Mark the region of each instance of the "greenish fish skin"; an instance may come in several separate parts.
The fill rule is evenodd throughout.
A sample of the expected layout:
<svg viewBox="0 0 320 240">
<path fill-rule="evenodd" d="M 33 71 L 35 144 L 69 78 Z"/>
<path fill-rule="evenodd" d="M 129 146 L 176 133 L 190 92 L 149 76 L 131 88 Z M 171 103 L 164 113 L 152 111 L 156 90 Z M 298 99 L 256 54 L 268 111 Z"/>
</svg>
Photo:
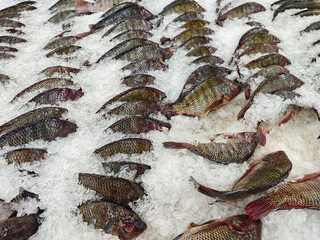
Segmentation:
<svg viewBox="0 0 320 240">
<path fill-rule="evenodd" d="M 167 16 L 175 13 L 177 14 L 181 14 L 189 11 L 200 12 L 205 12 L 205 9 L 202 7 L 196 2 L 192 1 L 187 1 L 189 2 L 182 3 L 176 4 L 178 5 L 173 5 L 167 8 L 158 15 L 165 16 Z"/>
<path fill-rule="evenodd" d="M 224 62 L 224 60 L 219 57 L 211 55 L 209 56 L 203 56 L 198 58 L 191 62 L 191 63 L 198 64 L 205 63 L 209 65 L 223 64 Z"/>
<path fill-rule="evenodd" d="M 47 54 L 46 53 L 46 57 L 53 57 L 55 55 L 60 55 L 58 56 L 64 55 L 68 55 L 73 53 L 77 51 L 83 47 L 72 45 L 68 45 L 70 46 L 65 46 L 58 48 L 55 49 Z"/>
<path fill-rule="evenodd" d="M 189 29 L 187 28 L 198 27 L 203 27 L 210 24 L 211 23 L 205 20 L 199 19 L 195 19 L 197 20 L 193 20 L 182 25 L 180 28 Z"/>
<path fill-rule="evenodd" d="M 244 67 L 249 68 L 247 69 L 262 68 L 267 67 L 273 65 L 286 66 L 292 63 L 287 58 L 280 54 L 276 53 L 272 53 L 272 54 L 265 55 L 246 64 Z"/>
<path fill-rule="evenodd" d="M 19 164 L 27 162 L 31 162 L 43 160 L 44 159 L 46 154 L 47 154 L 47 150 L 46 149 L 26 148 L 22 148 L 20 149 L 14 150 L 10 152 L 6 153 L 5 158 L 7 160 L 8 164 L 16 163 Z"/>
<path fill-rule="evenodd" d="M 204 37 L 205 36 L 210 35 L 214 33 L 214 31 L 208 28 L 204 27 L 194 27 L 192 28 L 186 29 L 186 30 L 179 34 L 175 37 L 172 39 L 172 43 L 175 44 L 181 44 L 186 41 L 194 37 L 200 36 Z"/>
<path fill-rule="evenodd" d="M 262 43 L 276 45 L 281 42 L 277 37 L 271 34 L 265 33 L 258 33 L 243 40 L 238 46 L 235 51 L 241 50 L 256 44 Z"/>
<path fill-rule="evenodd" d="M 138 29 L 136 30 L 131 30 L 125 31 L 117 35 L 110 40 L 110 42 L 117 41 L 122 41 L 120 42 L 126 41 L 130 39 L 136 38 L 143 39 L 148 39 L 152 37 L 154 35 L 149 32 L 144 30 Z"/>
<path fill-rule="evenodd" d="M 188 53 L 185 55 L 189 57 L 194 57 L 209 56 L 215 53 L 217 49 L 213 47 L 209 46 L 200 46 L 195 49 L 194 49 Z"/>
<path fill-rule="evenodd" d="M 177 22 L 188 22 L 193 20 L 202 19 L 204 18 L 204 16 L 201 12 L 197 12 L 191 11 L 190 12 L 186 12 L 182 14 L 175 18 L 172 22 L 176 23 Z"/>
<path fill-rule="evenodd" d="M 262 53 L 278 53 L 279 47 L 276 45 L 270 44 L 260 43 L 251 46 L 245 49 L 238 57 L 239 58 L 246 55 L 248 56 L 253 54 Z"/>
<path fill-rule="evenodd" d="M 45 50 L 59 48 L 72 45 L 73 44 L 78 40 L 75 36 L 69 36 L 65 37 L 62 37 L 51 41 L 47 44 L 46 45 L 43 49 L 47 49 Z"/>
<path fill-rule="evenodd" d="M 261 27 L 255 27 L 249 30 L 245 33 L 242 36 L 239 41 L 238 46 L 239 46 L 247 39 L 253 36 L 260 34 L 268 34 L 269 32 L 270 31 L 266 29 Z"/>
<path fill-rule="evenodd" d="M 152 76 L 147 74 L 134 74 L 125 77 L 121 79 L 121 83 L 129 87 L 135 88 L 136 87 L 143 87 L 150 84 L 154 84 L 155 80 L 155 77 Z"/>
<path fill-rule="evenodd" d="M 145 100 L 138 100 L 136 101 L 131 101 L 124 103 L 121 105 L 107 112 L 105 116 L 109 115 L 110 116 L 116 115 L 117 116 L 133 116 L 135 115 L 148 116 L 151 114 L 157 114 L 159 110 L 159 105 L 157 102 Z"/>
<path fill-rule="evenodd" d="M 48 10 L 52 12 L 51 13 L 55 14 L 72 8 L 74 7 L 74 0 L 60 0 L 57 2 L 48 9 Z"/>
<path fill-rule="evenodd" d="M 198 36 L 199 37 L 194 37 L 189 39 L 177 47 L 179 48 L 183 48 L 185 50 L 189 50 L 194 49 L 203 45 L 210 43 L 212 40 L 212 39 L 208 37 L 204 37 Z"/>
<path fill-rule="evenodd" d="M 126 172 L 136 171 L 134 178 L 135 179 L 144 174 L 145 172 L 146 171 L 151 169 L 152 168 L 148 165 L 139 163 L 131 162 L 104 162 L 102 163 L 104 170 L 105 168 L 105 172 L 108 173 L 118 174 L 124 170 L 128 171 Z"/>
<path fill-rule="evenodd" d="M 0 15 L 2 15 L 14 13 L 18 13 L 26 11 L 31 11 L 37 9 L 36 7 L 28 5 L 20 5 L 18 4 L 13 6 L 0 10 Z"/>
<path fill-rule="evenodd" d="M 52 77 L 55 74 L 63 75 L 67 75 L 71 77 L 73 75 L 71 74 L 76 74 L 80 72 L 81 71 L 80 69 L 64 66 L 51 66 L 53 67 L 49 67 L 40 72 L 39 74 L 44 74 L 48 77 Z"/>
<path fill-rule="evenodd" d="M 145 74 L 151 71 L 153 71 L 160 70 L 165 71 L 168 69 L 168 65 L 163 64 L 162 61 L 157 60 L 153 59 L 148 59 L 146 60 L 145 60 L 133 62 L 125 66 L 120 70 L 125 71 L 131 71 L 131 74 Z"/>
</svg>

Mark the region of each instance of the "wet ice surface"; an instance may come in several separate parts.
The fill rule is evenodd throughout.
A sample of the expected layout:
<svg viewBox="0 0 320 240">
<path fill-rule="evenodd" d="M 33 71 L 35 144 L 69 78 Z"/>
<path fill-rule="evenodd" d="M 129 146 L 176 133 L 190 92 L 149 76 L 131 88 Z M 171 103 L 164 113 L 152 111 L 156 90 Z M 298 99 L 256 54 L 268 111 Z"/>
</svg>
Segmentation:
<svg viewBox="0 0 320 240">
<path fill-rule="evenodd" d="M 0 198 L 8 201 L 18 194 L 20 186 L 39 195 L 40 203 L 29 200 L 15 207 L 21 215 L 35 212 L 37 207 L 47 210 L 42 215 L 45 219 L 38 231 L 31 239 L 118 239 L 82 222 L 77 206 L 90 199 L 99 199 L 94 193 L 77 184 L 77 173 L 82 172 L 103 174 L 102 160 L 92 154 L 94 150 L 108 143 L 126 137 L 118 133 L 107 133 L 102 131 L 119 118 L 102 119 L 101 115 L 95 113 L 104 102 L 128 88 L 121 85 L 119 80 L 127 75 L 119 70 L 126 64 L 124 62 L 109 60 L 93 65 L 89 68 L 80 65 L 87 60 L 92 64 L 104 53 L 118 43 L 109 42 L 112 36 L 101 38 L 105 30 L 82 39 L 76 44 L 82 47 L 69 61 L 58 57 L 46 58 L 47 51 L 42 49 L 51 38 L 62 32 L 61 25 L 43 24 L 51 15 L 46 10 L 57 1 L 47 0 L 36 3 L 37 10 L 24 13 L 20 21 L 26 25 L 23 37 L 29 42 L 13 46 L 19 49 L 14 60 L 0 60 L 0 72 L 10 76 L 12 80 L 9 84 L 0 87 L 0 122 L 4 123 L 21 114 L 33 109 L 34 105 L 22 106 L 38 92 L 24 96 L 14 104 L 8 104 L 15 95 L 26 87 L 46 77 L 37 74 L 48 66 L 59 65 L 81 68 L 81 72 L 73 78 L 77 88 L 81 87 L 86 95 L 77 101 L 58 104 L 70 111 L 63 117 L 78 124 L 77 132 L 51 142 L 37 141 L 30 143 L 26 147 L 48 148 L 47 160 L 31 164 L 23 164 L 22 168 L 39 173 L 39 177 L 33 177 L 18 171 L 18 167 L 12 164 L 8 165 L 3 157 L 0 158 Z M 248 131 L 254 131 L 258 120 L 273 120 L 278 115 L 276 107 L 284 107 L 282 101 L 273 96 L 261 95 L 242 121 L 236 121 L 237 114 L 246 103 L 243 92 L 231 102 L 201 119 L 182 116 L 173 117 L 170 122 L 172 126 L 171 131 L 153 132 L 141 136 L 153 141 L 154 149 L 151 153 L 130 157 L 135 161 L 148 164 L 153 168 L 140 178 L 147 194 L 144 199 L 131 206 L 147 224 L 148 228 L 138 239 L 172 239 L 185 230 L 191 222 L 200 223 L 233 215 L 245 213 L 244 208 L 247 203 L 263 195 L 259 194 L 242 200 L 228 203 L 213 203 L 214 200 L 197 192 L 189 180 L 191 175 L 204 185 L 220 190 L 226 190 L 243 174 L 251 161 L 242 164 L 218 165 L 193 154 L 186 150 L 163 149 L 162 143 L 168 141 L 205 142 L 215 134 Z M 296 91 L 302 96 L 300 105 L 319 108 L 319 94 L 315 89 L 319 89 L 319 62 L 310 64 L 311 59 L 320 52 L 320 46 L 312 47 L 312 43 L 319 39 L 316 31 L 300 35 L 300 31 L 313 22 L 317 21 L 317 17 L 298 18 L 289 16 L 295 12 L 291 10 L 278 15 L 274 22 L 271 22 L 273 11 L 270 10 L 270 1 L 258 1 L 267 8 L 266 12 L 253 15 L 251 19 L 262 23 L 269 31 L 280 39 L 280 52 L 293 63 L 286 68 L 293 74 L 303 80 L 306 84 Z M 293 163 L 293 168 L 287 180 L 294 180 L 302 177 L 306 174 L 320 170 L 318 138 L 320 131 L 320 125 L 314 112 L 308 108 L 299 112 L 294 119 L 267 134 L 267 145 L 257 149 L 252 159 L 277 150 L 285 151 Z M 275 211 L 263 219 L 263 239 L 319 239 L 320 231 L 318 227 L 320 223 L 319 212 L 310 210 Z M 214 29 L 211 45 L 218 49 L 215 54 L 227 62 L 222 66 L 228 67 L 228 62 L 240 38 L 250 27 L 244 24 L 248 19 L 227 20 L 222 28 L 214 24 L 216 18 L 215 3 L 211 1 L 199 0 L 199 4 L 206 8 L 205 19 L 213 23 L 208 27 Z M 198 66 L 188 64 L 194 59 L 185 57 L 186 52 L 179 50 L 166 63 L 170 68 L 165 72 L 150 73 L 156 77 L 155 87 L 166 93 L 168 102 L 174 101 L 178 96 L 187 78 Z M 101 13 L 75 18 L 71 35 L 89 31 L 88 25 L 98 22 Z M 162 36 L 173 37 L 180 31 L 179 25 L 169 27 L 165 30 L 166 25 L 176 16 L 165 17 L 163 25 L 153 30 L 152 40 L 158 42 Z M 171 0 L 157 1 L 144 0 L 140 3 L 155 14 L 161 11 Z M 0 1 L 0 9 L 18 3 L 16 0 Z M 113 161 L 129 160 L 126 155 L 118 155 L 109 159 Z M 255 72 L 239 68 L 244 76 L 243 81 Z M 260 56 L 256 55 L 242 59 L 244 64 Z M 1 155 L 15 148 L 6 147 L 0 151 Z M 0 217 L 8 216 L 6 210 L 0 210 Z M 235 70 L 229 78 L 233 80 L 236 76 Z M 237 1 L 231 6 L 235 6 L 245 1 Z M 164 116 L 158 115 L 158 119 L 165 120 Z M 222 0 L 222 6 L 227 3 Z"/>
</svg>

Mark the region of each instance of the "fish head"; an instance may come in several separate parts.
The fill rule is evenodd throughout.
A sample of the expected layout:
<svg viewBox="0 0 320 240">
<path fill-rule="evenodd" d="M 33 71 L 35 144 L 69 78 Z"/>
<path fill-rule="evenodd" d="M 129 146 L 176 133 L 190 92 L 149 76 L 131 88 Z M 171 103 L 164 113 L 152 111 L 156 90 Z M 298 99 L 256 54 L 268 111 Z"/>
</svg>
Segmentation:
<svg viewBox="0 0 320 240">
<path fill-rule="evenodd" d="M 226 84 L 224 86 L 222 90 L 223 91 L 225 96 L 227 96 L 230 100 L 234 98 L 241 92 L 242 88 L 242 84 L 240 82 L 228 80 L 229 79 L 225 79 Z"/>
<path fill-rule="evenodd" d="M 248 215 L 236 215 L 238 216 L 231 217 L 228 224 L 230 228 L 234 231 L 238 232 L 240 234 L 244 234 L 249 235 L 253 237 L 253 239 L 260 239 L 261 237 L 261 232 L 262 224 L 261 220 L 255 221 L 257 220 L 251 220 Z"/>
<path fill-rule="evenodd" d="M 135 238 L 141 234 L 146 230 L 147 226 L 143 221 L 137 218 L 136 218 L 131 221 L 125 222 L 122 223 L 120 229 L 119 227 L 119 232 L 118 236 L 120 240 L 124 240 L 131 239 Z"/>
</svg>

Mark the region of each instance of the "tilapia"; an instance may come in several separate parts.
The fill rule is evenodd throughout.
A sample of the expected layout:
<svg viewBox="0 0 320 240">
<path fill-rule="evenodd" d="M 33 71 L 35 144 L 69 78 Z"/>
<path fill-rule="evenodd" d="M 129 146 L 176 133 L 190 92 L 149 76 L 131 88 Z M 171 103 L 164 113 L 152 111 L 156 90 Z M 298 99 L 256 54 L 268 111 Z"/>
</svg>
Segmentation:
<svg viewBox="0 0 320 240">
<path fill-rule="evenodd" d="M 290 60 L 289 60 L 285 57 L 283 55 L 276 53 L 271 54 L 265 55 L 246 64 L 244 67 L 249 68 L 247 69 L 262 68 L 267 67 L 271 65 L 287 66 L 287 65 L 291 64 Z"/>
<path fill-rule="evenodd" d="M 8 19 L 1 19 L 0 17 L 0 27 L 11 28 L 18 28 L 25 27 L 25 25 L 23 23 L 16 21 Z"/>
<path fill-rule="evenodd" d="M 55 88 L 48 90 L 44 91 L 33 98 L 28 102 L 34 102 L 37 104 L 49 104 L 53 105 L 59 102 L 70 101 L 75 101 L 81 98 L 84 94 L 81 88 L 78 90 L 76 90 L 68 88 Z"/>
<path fill-rule="evenodd" d="M 275 19 L 278 14 L 287 10 L 292 9 L 309 9 L 307 10 L 314 9 L 320 9 L 320 2 L 306 1 L 294 1 L 292 2 L 288 2 L 283 4 L 277 9 L 276 10 L 273 15 L 272 21 Z"/>
<path fill-rule="evenodd" d="M 156 78 L 152 76 L 147 74 L 133 74 L 135 75 L 130 75 L 125 77 L 121 79 L 121 83 L 129 87 L 143 87 L 150 84 L 154 84 L 155 79 Z"/>
<path fill-rule="evenodd" d="M 148 139 L 136 138 L 126 138 L 128 139 L 123 139 L 110 143 L 95 150 L 94 153 L 105 159 L 107 159 L 112 156 L 116 154 L 129 154 L 127 155 L 136 154 L 141 154 L 145 152 L 149 152 L 153 149 L 151 141 L 147 140 Z"/>
<path fill-rule="evenodd" d="M 189 11 L 198 12 L 205 12 L 205 9 L 198 4 L 197 2 L 193 1 L 186 1 L 188 2 L 184 2 L 177 4 L 172 5 L 168 7 L 165 7 L 164 9 L 159 15 L 165 16 L 176 13 L 177 14 L 181 14 Z"/>
<path fill-rule="evenodd" d="M 80 69 L 68 67 L 66 66 L 51 66 L 53 67 L 49 67 L 40 72 L 39 74 L 44 74 L 48 77 L 52 77 L 54 74 L 65 75 L 71 76 L 72 74 L 76 74 L 80 72 Z"/>
<path fill-rule="evenodd" d="M 47 150 L 46 149 L 26 148 L 22 148 L 20 149 L 14 150 L 10 152 L 6 153 L 5 158 L 7 160 L 8 164 L 16 163 L 19 164 L 27 162 L 31 162 L 43 160 L 44 159 L 46 154 L 47 154 Z"/>
<path fill-rule="evenodd" d="M 106 131 L 110 129 L 114 132 L 119 132 L 125 134 L 135 134 L 146 133 L 150 131 L 156 130 L 161 131 L 164 127 L 170 129 L 171 125 L 168 123 L 160 121 L 156 119 L 142 116 L 131 116 L 122 119 L 114 123 L 105 130 Z"/>
<path fill-rule="evenodd" d="M 175 18 L 172 22 L 187 22 L 198 19 L 203 19 L 204 17 L 204 16 L 201 12 L 189 11 L 190 12 L 186 12 Z"/>
<path fill-rule="evenodd" d="M 76 132 L 77 125 L 69 121 L 51 118 L 45 118 L 47 119 L 37 120 L 24 125 L 0 137 L 0 147 L 9 146 L 17 146 L 29 143 L 29 142 L 41 139 L 45 141 L 52 141 L 59 137 L 65 137 L 71 133 Z"/>
<path fill-rule="evenodd" d="M 200 225 L 195 224 L 191 223 L 187 231 L 178 236 L 173 240 L 208 240 L 206 239 L 227 240 L 261 240 L 261 234 L 262 224 L 261 220 L 253 221 L 255 220 L 250 220 L 248 215 L 238 215 L 222 219 L 209 221 Z"/>
<path fill-rule="evenodd" d="M 0 59 L 8 59 L 15 58 L 15 55 L 7 53 L 0 53 Z"/>
<path fill-rule="evenodd" d="M 262 158 L 254 161 L 251 164 L 244 175 L 235 183 L 230 191 L 219 191 L 206 187 L 202 185 L 197 182 L 192 178 L 199 192 L 222 201 L 236 200 L 239 199 L 244 198 L 257 193 L 262 192 L 278 184 L 286 179 L 290 172 L 292 168 L 292 163 L 289 159 L 285 152 L 281 151 L 277 151 L 263 156 Z"/>
<path fill-rule="evenodd" d="M 198 58 L 191 62 L 192 63 L 198 64 L 203 63 L 209 64 L 210 65 L 223 64 L 224 62 L 224 60 L 216 56 L 210 55 L 212 56 L 203 56 Z"/>
<path fill-rule="evenodd" d="M 238 57 L 239 58 L 245 55 L 249 56 L 250 55 L 260 53 L 278 53 L 279 47 L 276 45 L 261 43 L 259 43 L 251 46 L 245 49 Z M 275 65 L 277 65 L 276 63 Z"/>
<path fill-rule="evenodd" d="M 46 57 L 53 57 L 55 55 L 68 55 L 73 53 L 77 51 L 83 47 L 72 45 L 67 45 L 69 46 L 65 46 L 63 47 L 57 48 L 47 54 L 46 53 Z"/>
<path fill-rule="evenodd" d="M 124 170 L 125 170 L 128 172 L 132 171 L 136 171 L 134 178 L 138 178 L 139 176 L 143 175 L 145 171 L 150 170 L 151 168 L 149 165 L 131 162 L 104 162 L 102 163 L 104 170 L 105 168 L 106 173 L 110 173 L 117 174 Z"/>
<path fill-rule="evenodd" d="M 261 43 L 276 45 L 279 43 L 280 43 L 280 39 L 273 35 L 268 33 L 260 33 L 256 34 L 247 38 L 240 43 L 239 44 L 236 49 L 235 52 L 241 49 L 244 49 L 253 45 L 255 45 Z"/>
<path fill-rule="evenodd" d="M 147 73 L 151 71 L 160 70 L 165 71 L 168 69 L 168 65 L 163 64 L 161 61 L 152 59 L 146 59 L 148 60 L 137 61 L 129 64 L 120 69 L 123 71 L 127 71 L 127 70 L 131 71 L 131 74 L 143 74 Z"/>
<path fill-rule="evenodd" d="M 0 43 L 6 43 L 11 45 L 19 43 L 24 43 L 28 41 L 22 38 L 11 36 L 0 36 Z"/>
<path fill-rule="evenodd" d="M 89 15 L 93 13 L 91 12 L 80 12 L 73 10 L 64 10 L 66 11 L 59 12 L 53 16 L 49 19 L 48 18 L 48 22 L 55 24 L 57 24 L 66 20 L 76 17 L 85 15 Z"/>
<path fill-rule="evenodd" d="M 53 107 L 48 107 L 44 108 L 40 108 L 30 111 L 19 116 L 0 126 L 0 136 L 2 136 L 23 126 L 24 125 L 47 118 L 60 118 L 63 114 L 68 112 L 68 110 L 63 108 Z"/>
<path fill-rule="evenodd" d="M 136 115 L 147 116 L 154 113 L 154 114 L 158 113 L 159 109 L 159 103 L 153 101 L 143 100 L 138 100 L 136 101 L 130 101 L 123 104 L 107 112 L 106 115 L 110 115 L 110 116 L 114 115 L 121 116 L 132 116 Z"/>
<path fill-rule="evenodd" d="M 315 30 L 319 30 L 320 28 L 320 21 L 316 22 L 315 22 L 311 24 L 303 30 L 300 32 L 310 32 Z"/>
<path fill-rule="evenodd" d="M 117 4 L 115 5 L 104 13 L 101 17 L 101 18 L 105 18 L 109 16 L 115 12 L 119 11 L 121 9 L 125 9 L 129 7 L 129 8 L 132 7 L 136 7 L 137 5 L 136 3 L 130 2 L 122 2 L 124 3 Z"/>
<path fill-rule="evenodd" d="M 101 202 L 93 202 L 85 204 L 82 204 L 79 208 L 82 215 L 83 221 L 93 225 L 97 229 L 101 229 L 107 233 L 117 236 L 122 240 L 133 239 L 137 237 L 144 232 L 147 226 L 134 212 L 120 205 L 109 202 L 99 201 Z"/>
<path fill-rule="evenodd" d="M 250 215 L 250 219 L 259 219 L 267 215 L 271 212 L 280 209 L 300 209 L 298 208 L 306 209 L 304 208 L 319 210 L 320 208 L 320 172 L 316 172 L 311 174 L 306 175 L 305 177 L 294 182 L 285 183 L 279 186 L 278 189 L 248 204 L 245 209 L 248 214 Z"/>
<path fill-rule="evenodd" d="M 114 41 L 126 41 L 130 39 L 136 38 L 145 39 L 151 38 L 154 35 L 149 32 L 144 30 L 138 29 L 136 30 L 129 30 L 121 33 L 117 35 L 110 40 L 111 42 Z"/>
<path fill-rule="evenodd" d="M 160 101 L 166 97 L 166 94 L 159 90 L 154 88 L 148 87 L 140 87 L 136 88 L 133 88 L 123 92 L 114 97 L 105 103 L 96 113 L 100 112 L 105 109 L 109 105 L 118 102 L 126 102 L 136 100 L 137 100 Z"/>
<path fill-rule="evenodd" d="M 208 37 L 204 37 L 198 36 L 199 37 L 194 37 L 189 39 L 177 47 L 179 48 L 183 48 L 185 50 L 191 50 L 192 48 L 196 48 L 209 43 L 213 40 L 212 39 Z"/>
<path fill-rule="evenodd" d="M 21 18 L 22 14 L 20 13 L 9 13 L 7 14 L 0 14 L 0 19 L 13 19 L 17 18 L 17 19 Z"/>
<path fill-rule="evenodd" d="M 65 36 L 67 37 L 62 37 L 51 41 L 47 44 L 46 45 L 43 49 L 47 49 L 45 50 L 59 48 L 66 46 L 69 46 L 75 43 L 78 39 L 74 36 Z"/>
<path fill-rule="evenodd" d="M 53 13 L 57 13 L 63 11 L 67 9 L 75 7 L 74 6 L 74 0 L 60 0 L 58 1 L 47 10 L 51 11 Z"/>
<path fill-rule="evenodd" d="M 8 82 L 10 79 L 10 77 L 6 75 L 0 73 L 0 84 L 2 84 Z"/>
<path fill-rule="evenodd" d="M 138 184 L 128 180 L 122 178 L 118 178 L 108 177 L 103 175 L 84 173 L 79 173 L 78 177 L 79 183 L 88 188 L 95 191 L 101 195 L 104 200 L 123 205 L 127 205 L 129 203 L 137 200 L 143 197 L 144 193 L 143 187 Z"/>
<path fill-rule="evenodd" d="M 201 46 L 191 51 L 187 54 L 186 55 L 186 56 L 191 57 L 192 57 L 209 56 L 214 53 L 215 53 L 217 49 L 213 47 L 209 46 Z"/>
<path fill-rule="evenodd" d="M 163 143 L 165 148 L 176 149 L 186 149 L 190 151 L 195 154 L 199 155 L 212 161 L 223 164 L 238 163 L 242 163 L 250 158 L 253 154 L 256 148 L 260 142 L 260 137 L 257 133 L 253 132 L 239 132 L 241 133 L 223 134 L 217 134 L 211 139 L 209 143 L 201 143 L 193 144 L 189 143 L 167 142 Z"/>
<path fill-rule="evenodd" d="M 0 10 L 0 15 L 15 13 L 18 13 L 26 11 L 31 11 L 37 9 L 36 7 L 28 5 L 20 5 L 18 4 L 13 6 Z"/>
<path fill-rule="evenodd" d="M 189 29 L 187 28 L 198 27 L 203 27 L 210 24 L 211 23 L 205 20 L 199 19 L 195 19 L 197 20 L 193 20 L 182 25 L 180 28 Z"/>
<path fill-rule="evenodd" d="M 38 82 L 26 88 L 15 96 L 11 102 L 11 103 L 13 102 L 18 98 L 27 93 L 30 93 L 40 89 L 50 89 L 53 87 L 57 87 L 68 86 L 73 85 L 73 81 L 72 81 L 68 79 L 60 78 L 50 78 Z"/>
<path fill-rule="evenodd" d="M 194 28 L 190 28 L 177 35 L 177 36 L 172 39 L 172 43 L 176 44 L 180 44 L 179 45 L 190 39 L 194 37 L 200 36 L 204 37 L 205 36 L 210 35 L 214 33 L 214 31 L 208 28 L 204 27 L 192 27 Z"/>
<path fill-rule="evenodd" d="M 6 46 L 0 46 L 0 52 L 6 53 L 7 52 L 18 52 L 18 49 Z"/>
</svg>

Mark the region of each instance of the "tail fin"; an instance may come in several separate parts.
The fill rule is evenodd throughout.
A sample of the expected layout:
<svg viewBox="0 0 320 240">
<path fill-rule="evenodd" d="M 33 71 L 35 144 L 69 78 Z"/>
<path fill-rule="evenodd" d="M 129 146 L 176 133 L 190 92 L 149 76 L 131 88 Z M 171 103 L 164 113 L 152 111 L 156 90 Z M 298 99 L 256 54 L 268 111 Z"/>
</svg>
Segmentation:
<svg viewBox="0 0 320 240">
<path fill-rule="evenodd" d="M 237 120 L 239 120 L 243 118 L 247 110 L 251 107 L 252 103 L 252 101 L 250 101 L 245 107 L 241 109 L 242 110 L 238 113 L 237 118 Z"/>
<path fill-rule="evenodd" d="M 265 134 L 270 132 L 271 129 L 270 129 L 268 124 L 266 122 L 262 121 L 258 123 L 257 128 L 258 138 L 258 142 L 261 146 L 265 146 L 266 142 L 266 136 Z"/>
<path fill-rule="evenodd" d="M 182 149 L 189 148 L 191 144 L 187 143 L 171 142 L 164 142 L 163 145 L 165 148 L 174 149 Z"/>
<path fill-rule="evenodd" d="M 200 184 L 192 177 L 190 177 L 190 181 L 193 182 L 198 191 L 203 194 L 213 198 L 219 198 L 219 197 L 222 193 L 222 192 L 206 187 Z"/>
<path fill-rule="evenodd" d="M 250 217 L 250 219 L 257 220 L 262 218 L 270 213 L 270 212 L 275 210 L 279 208 L 278 206 L 275 206 L 271 204 L 271 201 L 268 201 L 268 198 L 270 198 L 266 196 L 249 203 L 246 207 L 245 210 L 248 214 Z"/>
<path fill-rule="evenodd" d="M 173 109 L 173 103 L 168 103 L 164 104 L 160 106 L 159 107 L 161 113 L 165 116 L 166 116 L 167 119 L 171 119 L 172 116 L 176 115 L 175 111 Z"/>
<path fill-rule="evenodd" d="M 80 33 L 76 35 L 77 40 L 78 39 L 82 39 L 82 38 L 87 36 L 91 34 L 91 32 L 83 32 L 85 33 Z"/>
</svg>

